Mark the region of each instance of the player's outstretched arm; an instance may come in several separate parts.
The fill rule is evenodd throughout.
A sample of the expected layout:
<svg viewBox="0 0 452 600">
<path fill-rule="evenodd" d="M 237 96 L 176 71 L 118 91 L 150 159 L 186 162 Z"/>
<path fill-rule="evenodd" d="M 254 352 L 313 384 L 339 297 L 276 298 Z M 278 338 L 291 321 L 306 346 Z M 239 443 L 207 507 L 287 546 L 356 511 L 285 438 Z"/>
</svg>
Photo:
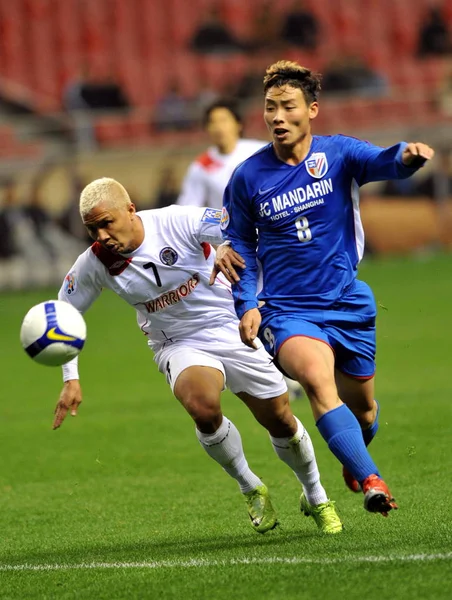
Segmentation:
<svg viewBox="0 0 452 600">
<path fill-rule="evenodd" d="M 222 244 L 216 249 L 216 256 L 209 282 L 209 285 L 213 285 L 219 272 L 223 273 L 230 283 L 234 283 L 241 280 L 234 267 L 245 269 L 246 267 L 245 262 L 241 255 L 234 251 L 230 245 Z"/>
<path fill-rule="evenodd" d="M 423 165 L 427 160 L 431 160 L 434 155 L 434 150 L 429 146 L 427 144 L 414 142 L 416 143 L 408 143 L 404 150 L 402 154 L 402 161 L 404 165 L 414 167 L 419 167 Z"/>
<path fill-rule="evenodd" d="M 66 417 L 69 410 L 70 410 L 72 416 L 76 416 L 78 408 L 82 401 L 82 392 L 80 382 L 78 379 L 74 379 L 66 381 L 60 394 L 59 399 L 54 412 L 55 415 L 53 423 L 53 429 L 56 429 L 60 427 Z"/>
</svg>

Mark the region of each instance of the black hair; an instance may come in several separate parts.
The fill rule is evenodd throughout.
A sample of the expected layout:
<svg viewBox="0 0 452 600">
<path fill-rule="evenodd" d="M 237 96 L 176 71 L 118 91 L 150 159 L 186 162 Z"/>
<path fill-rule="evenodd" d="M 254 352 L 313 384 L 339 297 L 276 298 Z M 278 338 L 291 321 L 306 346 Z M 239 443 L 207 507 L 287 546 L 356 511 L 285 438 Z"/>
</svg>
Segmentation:
<svg viewBox="0 0 452 600">
<path fill-rule="evenodd" d="M 265 94 L 270 87 L 282 87 L 286 85 L 301 89 L 307 103 L 309 104 L 317 100 L 321 89 L 320 80 L 321 78 L 319 74 L 313 72 L 309 69 L 300 65 L 295 62 L 281 60 L 267 68 L 265 76 L 263 80 L 264 90 Z"/>
<path fill-rule="evenodd" d="M 223 108 L 229 111 L 232 115 L 238 124 L 243 125 L 242 117 L 240 113 L 238 108 L 237 103 L 234 99 L 222 98 L 224 99 L 218 99 L 210 104 L 204 111 L 203 120 L 203 126 L 205 127 L 208 123 L 212 112 L 219 108 Z"/>
</svg>

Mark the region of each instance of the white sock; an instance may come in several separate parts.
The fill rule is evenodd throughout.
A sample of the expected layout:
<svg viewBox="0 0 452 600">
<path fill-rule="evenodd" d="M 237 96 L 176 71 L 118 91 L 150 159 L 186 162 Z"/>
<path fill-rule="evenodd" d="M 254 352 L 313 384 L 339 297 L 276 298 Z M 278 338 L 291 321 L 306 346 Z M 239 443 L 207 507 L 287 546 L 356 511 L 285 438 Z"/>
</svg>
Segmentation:
<svg viewBox="0 0 452 600">
<path fill-rule="evenodd" d="M 320 482 L 320 476 L 316 461 L 313 445 L 309 435 L 300 421 L 295 417 L 298 427 L 296 434 L 292 437 L 278 438 L 270 437 L 274 449 L 279 458 L 283 461 L 291 468 L 302 485 L 304 492 L 309 503 L 314 506 L 328 501 L 326 493 Z"/>
<path fill-rule="evenodd" d="M 214 460 L 220 464 L 227 473 L 237 481 L 241 492 L 244 493 L 254 490 L 257 486 L 263 485 L 262 481 L 251 471 L 249 467 L 243 451 L 241 437 L 239 432 L 233 423 L 223 416 L 223 422 L 214 434 L 205 434 L 196 429 L 196 434 L 201 444 L 205 450 Z"/>
</svg>

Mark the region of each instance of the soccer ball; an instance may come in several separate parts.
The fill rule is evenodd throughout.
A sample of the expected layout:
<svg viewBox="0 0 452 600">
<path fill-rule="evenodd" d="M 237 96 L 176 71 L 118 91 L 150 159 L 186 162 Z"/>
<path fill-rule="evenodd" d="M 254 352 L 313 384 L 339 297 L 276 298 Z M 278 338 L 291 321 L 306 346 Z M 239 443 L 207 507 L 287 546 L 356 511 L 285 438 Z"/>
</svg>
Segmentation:
<svg viewBox="0 0 452 600">
<path fill-rule="evenodd" d="M 86 324 L 84 319 L 77 309 L 67 302 L 56 300 L 50 300 L 33 306 L 25 316 L 21 326 L 20 337 L 21 344 L 29 356 L 38 363 L 49 366 L 60 366 L 77 356 L 82 349 L 86 338 Z"/>
</svg>

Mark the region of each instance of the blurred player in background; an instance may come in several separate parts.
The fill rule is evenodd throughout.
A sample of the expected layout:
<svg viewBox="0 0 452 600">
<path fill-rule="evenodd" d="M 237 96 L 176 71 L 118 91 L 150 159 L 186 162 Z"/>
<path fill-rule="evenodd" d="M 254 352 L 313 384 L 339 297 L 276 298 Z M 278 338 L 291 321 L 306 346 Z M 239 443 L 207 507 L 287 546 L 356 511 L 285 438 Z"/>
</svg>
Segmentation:
<svg viewBox="0 0 452 600">
<path fill-rule="evenodd" d="M 346 484 L 354 491 L 363 491 L 365 509 L 385 515 L 397 505 L 366 448 L 377 432 L 379 407 L 374 395 L 376 304 L 369 286 L 356 279 L 358 264 L 363 255 L 364 235 L 359 213 L 358 187 L 371 181 L 409 177 L 435 153 L 423 143 L 400 143 L 388 148 L 380 148 L 354 138 L 342 136 L 311 136 L 311 121 L 318 115 L 319 76 L 293 62 L 281 61 L 268 68 L 264 79 L 265 107 L 264 118 L 274 141 L 240 165 L 234 173 L 225 193 L 222 221 L 227 242 L 245 261 L 240 260 L 227 245 L 221 246 L 216 266 L 234 281 L 233 291 L 242 340 L 252 348 L 258 334 L 283 371 L 300 382 L 308 395 L 318 429 L 333 453 L 343 465 Z M 257 257 L 260 261 L 263 277 L 263 290 L 256 299 Z M 234 264 L 240 267 L 238 279 Z"/>
<path fill-rule="evenodd" d="M 242 118 L 234 101 L 227 99 L 221 99 L 214 102 L 207 107 L 204 114 L 203 125 L 213 144 L 191 164 L 183 181 L 181 193 L 177 201 L 178 205 L 186 205 L 206 207 L 221 209 L 223 204 L 223 195 L 227 184 L 234 170 L 238 165 L 257 151 L 268 144 L 268 142 L 241 138 L 243 127 Z M 285 377 L 291 401 L 301 397 L 303 391 L 297 381 Z"/>
<path fill-rule="evenodd" d="M 224 191 L 232 173 L 237 165 L 268 143 L 264 141 L 241 138 L 243 127 L 242 119 L 234 100 L 220 99 L 209 105 L 205 110 L 203 120 L 203 125 L 213 144 L 191 164 L 182 183 L 181 193 L 177 201 L 178 205 L 188 205 L 222 209 Z"/>
<path fill-rule="evenodd" d="M 212 216 L 212 209 L 172 206 L 156 210 L 136 211 L 125 189 L 116 180 L 105 178 L 90 183 L 81 193 L 80 210 L 83 221 L 95 243 L 77 259 L 58 295 L 84 313 L 96 299 L 103 288 L 109 288 L 136 309 L 138 324 L 146 337 L 160 371 L 165 375 L 174 394 L 195 422 L 197 437 L 205 451 L 235 479 L 244 495 L 253 527 L 261 534 L 276 526 L 277 520 L 266 485 L 250 470 L 244 454 L 240 435 L 234 424 L 221 413 L 220 395 L 225 385 L 245 403 L 258 421 L 268 430 L 275 453 L 292 469 L 302 485 L 301 511 L 313 517 L 321 532 L 332 534 L 342 531 L 341 522 L 321 483 L 311 440 L 300 421 L 292 414 L 283 378 L 262 346 L 253 351 L 241 342 L 229 283 L 221 277 L 211 288 L 208 284 L 214 258 L 210 243 L 221 243 L 220 215 Z M 76 359 L 63 366 L 64 386 L 55 411 L 54 428 L 59 428 L 69 409 L 74 416 L 82 396 Z M 177 445 L 177 437 L 171 437 L 172 443 Z"/>
</svg>

